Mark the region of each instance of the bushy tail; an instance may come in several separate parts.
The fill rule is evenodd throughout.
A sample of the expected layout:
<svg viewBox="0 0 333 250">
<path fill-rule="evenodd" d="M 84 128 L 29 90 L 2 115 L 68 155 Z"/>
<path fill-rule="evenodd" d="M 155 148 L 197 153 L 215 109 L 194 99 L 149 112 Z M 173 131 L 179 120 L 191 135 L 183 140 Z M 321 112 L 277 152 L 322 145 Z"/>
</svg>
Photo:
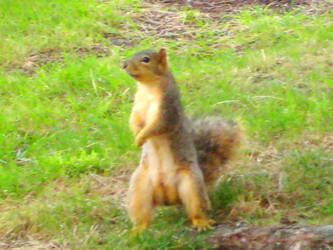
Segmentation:
<svg viewBox="0 0 333 250">
<path fill-rule="evenodd" d="M 206 184 L 212 183 L 218 178 L 221 167 L 225 162 L 232 158 L 242 142 L 243 136 L 243 131 L 237 123 L 233 121 L 225 121 L 219 118 L 213 117 L 206 117 L 208 118 L 194 119 L 192 122 L 192 127 L 193 129 L 192 134 L 195 146 L 197 150 L 200 167 L 203 173 Z"/>
</svg>

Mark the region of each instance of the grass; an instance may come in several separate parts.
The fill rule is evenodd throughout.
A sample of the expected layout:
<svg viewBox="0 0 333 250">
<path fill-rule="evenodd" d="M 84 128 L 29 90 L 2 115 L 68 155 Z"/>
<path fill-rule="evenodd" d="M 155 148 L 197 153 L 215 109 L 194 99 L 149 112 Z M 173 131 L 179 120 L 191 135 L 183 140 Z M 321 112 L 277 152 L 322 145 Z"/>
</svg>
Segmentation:
<svg viewBox="0 0 333 250">
<path fill-rule="evenodd" d="M 128 178 L 138 161 L 139 150 L 134 147 L 131 133 L 127 124 L 136 85 L 119 67 L 123 59 L 144 48 L 167 47 L 171 66 L 180 87 L 184 106 L 188 115 L 210 113 L 240 120 L 248 132 L 247 146 L 237 160 L 230 164 L 218 186 L 211 191 L 213 206 L 212 216 L 220 222 L 248 221 L 255 224 L 278 223 L 281 218 L 286 216 L 303 223 L 323 224 L 333 222 L 333 158 L 333 137 L 332 32 L 332 14 L 330 10 L 312 13 L 301 9 L 284 13 L 261 7 L 248 8 L 219 20 L 210 18 L 196 10 L 163 7 L 174 15 L 175 23 L 188 32 L 176 34 L 177 39 L 159 35 L 158 30 L 143 30 L 145 14 L 162 6 L 142 9 L 143 2 L 130 0 L 104 1 L 89 0 L 81 1 L 38 1 L 32 5 L 30 1 L 1 1 L 0 8 L 0 161 L 0 247 L 51 247 L 81 249 L 110 249 L 191 248 L 208 247 L 204 239 L 208 234 L 194 234 L 189 230 L 184 211 L 178 208 L 161 208 L 156 211 L 154 224 L 148 232 L 138 237 L 129 237 L 130 223 L 124 207 Z M 131 42 L 133 46 L 126 47 L 114 45 L 114 39 Z"/>
</svg>

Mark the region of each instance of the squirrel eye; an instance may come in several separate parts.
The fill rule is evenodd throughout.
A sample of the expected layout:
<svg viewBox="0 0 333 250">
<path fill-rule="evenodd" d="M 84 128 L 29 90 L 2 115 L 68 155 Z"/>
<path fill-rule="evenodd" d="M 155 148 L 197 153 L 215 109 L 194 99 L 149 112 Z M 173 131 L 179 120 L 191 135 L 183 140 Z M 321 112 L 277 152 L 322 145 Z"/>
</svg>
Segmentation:
<svg viewBox="0 0 333 250">
<path fill-rule="evenodd" d="M 148 63 L 150 59 L 148 58 L 150 57 L 144 57 L 140 60 L 143 61 L 141 62 Z"/>
</svg>

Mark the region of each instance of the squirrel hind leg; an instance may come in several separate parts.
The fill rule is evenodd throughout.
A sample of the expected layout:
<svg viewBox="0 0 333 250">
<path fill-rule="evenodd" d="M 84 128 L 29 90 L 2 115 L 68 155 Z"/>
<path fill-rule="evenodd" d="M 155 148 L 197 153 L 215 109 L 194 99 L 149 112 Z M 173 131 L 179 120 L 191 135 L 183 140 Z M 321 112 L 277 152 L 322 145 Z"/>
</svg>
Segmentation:
<svg viewBox="0 0 333 250">
<path fill-rule="evenodd" d="M 210 208 L 210 202 L 206 190 L 205 185 L 202 178 L 198 178 L 195 174 L 188 170 L 183 170 L 181 174 L 180 173 L 179 194 L 180 198 L 185 207 L 187 214 L 189 218 L 192 222 L 193 227 L 194 227 L 200 231 L 203 231 L 211 228 L 215 221 L 208 218 L 207 213 Z"/>
<path fill-rule="evenodd" d="M 139 167 L 133 174 L 130 181 L 129 196 L 128 210 L 130 218 L 134 226 L 132 230 L 133 233 L 137 233 L 141 232 L 149 226 L 151 219 L 151 215 L 153 208 L 152 189 L 150 185 L 149 179 L 147 178 L 147 174 L 145 170 Z"/>
</svg>

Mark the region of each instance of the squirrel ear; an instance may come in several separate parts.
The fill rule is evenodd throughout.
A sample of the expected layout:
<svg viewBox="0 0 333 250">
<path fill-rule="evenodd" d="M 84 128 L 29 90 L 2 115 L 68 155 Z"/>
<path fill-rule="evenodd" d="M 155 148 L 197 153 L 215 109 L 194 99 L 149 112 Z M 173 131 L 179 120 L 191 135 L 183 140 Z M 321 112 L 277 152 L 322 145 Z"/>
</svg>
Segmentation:
<svg viewBox="0 0 333 250">
<path fill-rule="evenodd" d="M 161 48 L 158 53 L 161 59 L 166 57 L 166 49 L 165 48 Z"/>
<path fill-rule="evenodd" d="M 161 48 L 158 53 L 158 54 L 160 61 L 161 65 L 163 68 L 163 70 L 167 70 L 167 58 L 166 49 L 162 48 Z"/>
</svg>

